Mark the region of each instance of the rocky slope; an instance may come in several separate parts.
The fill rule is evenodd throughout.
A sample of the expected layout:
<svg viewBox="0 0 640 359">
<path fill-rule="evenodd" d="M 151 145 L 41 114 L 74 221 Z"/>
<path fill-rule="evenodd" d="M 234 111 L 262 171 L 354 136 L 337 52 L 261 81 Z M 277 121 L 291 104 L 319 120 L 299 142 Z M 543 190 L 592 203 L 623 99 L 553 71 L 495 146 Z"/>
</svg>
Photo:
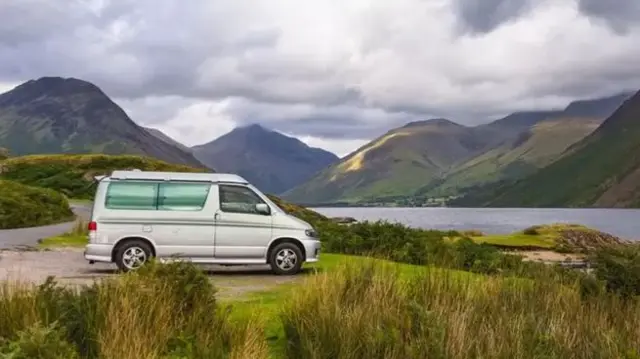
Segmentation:
<svg viewBox="0 0 640 359">
<path fill-rule="evenodd" d="M 309 181 L 284 194 L 285 198 L 301 203 L 363 202 L 389 200 L 400 197 L 421 198 L 457 195 L 462 190 L 500 181 L 517 179 L 530 174 L 560 158 L 572 145 L 591 133 L 631 94 L 621 94 L 609 97 L 573 102 L 562 110 L 518 112 L 487 124 L 474 127 L 465 127 L 446 120 L 421 121 L 393 130 L 364 146 Z"/>
<path fill-rule="evenodd" d="M 478 197 L 479 205 L 492 206 L 556 207 L 561 206 L 583 207 L 587 206 L 604 207 L 640 207 L 640 92 L 629 99 L 593 132 L 570 148 L 565 156 L 540 170 L 534 174 L 514 183 L 487 189 L 488 193 Z"/>
<path fill-rule="evenodd" d="M 214 166 L 220 172 L 229 172 L 241 175 L 263 191 L 273 194 L 279 194 L 311 178 L 315 173 L 339 160 L 337 156 L 325 150 L 310 147 L 299 140 L 262 127 L 254 124 L 249 126 L 237 128 L 213 141 L 192 148 L 194 155 L 206 165 Z"/>
<path fill-rule="evenodd" d="M 88 82 L 72 78 L 45 77 L 37 80 L 31 80 L 0 96 L 0 147 L 7 147 L 15 156 L 42 153 L 85 153 L 130 154 L 146 155 L 170 162 L 198 166 L 203 166 L 191 153 L 157 138 L 133 122 L 121 108 L 116 104 L 98 87 Z"/>
</svg>

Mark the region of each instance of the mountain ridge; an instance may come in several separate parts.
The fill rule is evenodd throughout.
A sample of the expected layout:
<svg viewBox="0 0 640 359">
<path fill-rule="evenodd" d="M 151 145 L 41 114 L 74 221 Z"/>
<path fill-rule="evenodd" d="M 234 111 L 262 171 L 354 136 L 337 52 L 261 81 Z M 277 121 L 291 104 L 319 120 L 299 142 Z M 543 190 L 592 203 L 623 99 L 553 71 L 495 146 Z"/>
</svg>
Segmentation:
<svg viewBox="0 0 640 359">
<path fill-rule="evenodd" d="M 211 142 L 191 147 L 195 157 L 206 164 L 215 164 L 218 171 L 236 173 L 244 177 L 263 191 L 274 194 L 278 194 L 308 179 L 321 169 L 339 160 L 335 154 L 325 150 L 309 146 L 296 138 L 287 136 L 275 131 L 267 129 L 257 123 L 241 127 L 237 127 Z"/>
<path fill-rule="evenodd" d="M 283 194 L 283 198 L 300 203 L 353 203 L 375 201 L 384 198 L 437 197 L 454 195 L 462 189 L 505 179 L 520 178 L 532 173 L 559 158 L 577 142 L 594 131 L 605 119 L 604 113 L 612 112 L 631 94 L 621 93 L 609 97 L 572 101 L 562 109 L 554 110 L 516 112 L 488 123 L 472 126 L 466 126 L 441 118 L 411 122 L 392 130 L 362 146 L 345 157 L 340 162 L 323 171 L 307 182 Z M 391 145 L 407 147 L 411 139 L 405 132 L 427 127 L 434 133 L 449 130 L 448 140 L 450 144 L 440 144 L 445 150 L 438 149 L 436 143 L 443 139 L 424 137 L 411 149 L 400 155 Z M 442 156 L 430 157 L 433 153 L 457 151 L 449 146 L 456 143 L 467 150 L 465 155 L 458 151 L 456 156 Z M 388 163 L 375 159 L 375 153 L 389 152 Z M 451 131 L 460 131 L 456 136 L 450 137 Z M 387 188 L 394 187 L 399 190 L 392 191 Z M 366 173 L 356 174 L 358 170 Z M 575 114 L 589 115 L 581 117 Z"/>
<path fill-rule="evenodd" d="M 151 156 L 165 161 L 201 167 L 205 166 L 191 154 L 160 140 L 138 125 L 112 100 L 95 84 L 74 78 L 42 77 L 36 80 L 30 80 L 0 95 L 0 147 L 7 147 L 15 156 L 44 153 L 62 153 L 77 154 L 84 153 L 133 154 Z"/>
</svg>

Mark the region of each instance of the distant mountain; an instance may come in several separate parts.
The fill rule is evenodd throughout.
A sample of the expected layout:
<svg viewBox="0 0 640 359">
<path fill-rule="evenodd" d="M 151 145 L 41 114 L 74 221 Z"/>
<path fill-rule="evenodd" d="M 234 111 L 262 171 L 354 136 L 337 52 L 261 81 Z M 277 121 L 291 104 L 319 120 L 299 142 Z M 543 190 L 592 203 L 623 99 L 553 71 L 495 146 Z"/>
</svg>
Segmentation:
<svg viewBox="0 0 640 359">
<path fill-rule="evenodd" d="M 83 153 L 128 154 L 145 155 L 173 163 L 203 167 L 203 165 L 190 153 L 155 137 L 133 122 L 122 109 L 94 84 L 74 78 L 44 77 L 37 80 L 32 80 L 22 84 L 10 91 L 0 95 L 0 147 L 6 147 L 16 156 L 29 154 L 56 153 L 78 154 Z"/>
<path fill-rule="evenodd" d="M 192 152 L 191 148 L 181 143 L 170 137 L 163 132 L 157 129 L 148 127 L 143 127 L 144 131 L 145 130 L 159 139 L 171 145 L 179 148 L 183 150 L 184 151 L 191 153 Z"/>
<path fill-rule="evenodd" d="M 632 96 L 631 92 L 608 97 L 571 102 L 565 109 L 554 111 L 520 112 L 479 127 L 501 131 L 504 141 L 486 152 L 448 171 L 439 182 L 428 184 L 418 191 L 417 195 L 442 196 L 457 194 L 463 188 L 477 186 L 499 181 L 517 179 L 531 174 L 565 155 L 572 146 L 591 133 L 627 99 Z"/>
<path fill-rule="evenodd" d="M 379 197 L 409 196 L 418 188 L 435 179 L 453 164 L 468 159 L 481 152 L 491 143 L 492 134 L 483 132 L 443 119 L 435 119 L 424 121 L 413 122 L 401 127 L 390 131 L 360 148 L 337 163 L 321 172 L 311 180 L 283 194 L 284 198 L 294 202 L 307 203 L 354 202 L 373 200 Z"/>
<path fill-rule="evenodd" d="M 550 207 L 566 206 L 577 207 L 640 207 L 640 132 L 640 92 L 629 99 L 592 133 L 574 145 L 565 156 L 540 170 L 534 174 L 514 183 L 486 188 L 484 193 L 479 193 L 474 196 L 478 201 L 474 205 L 495 206 Z"/>
<path fill-rule="evenodd" d="M 560 158 L 572 145 L 591 133 L 631 94 L 623 94 L 605 98 L 573 102 L 562 110 L 517 112 L 487 124 L 474 127 L 467 127 L 442 119 L 415 122 L 394 130 L 364 146 L 335 165 L 320 173 L 308 182 L 284 194 L 284 198 L 301 203 L 364 202 L 400 197 L 423 198 L 457 195 L 461 190 L 500 181 L 520 178 L 530 174 Z"/>
<path fill-rule="evenodd" d="M 205 164 L 214 166 L 218 171 L 236 173 L 244 177 L 263 191 L 273 194 L 279 194 L 307 180 L 318 171 L 338 161 L 338 157 L 332 153 L 318 148 L 311 148 L 299 140 L 264 128 L 259 125 L 255 124 L 245 127 L 237 128 L 213 141 L 192 148 L 194 155 Z"/>
</svg>

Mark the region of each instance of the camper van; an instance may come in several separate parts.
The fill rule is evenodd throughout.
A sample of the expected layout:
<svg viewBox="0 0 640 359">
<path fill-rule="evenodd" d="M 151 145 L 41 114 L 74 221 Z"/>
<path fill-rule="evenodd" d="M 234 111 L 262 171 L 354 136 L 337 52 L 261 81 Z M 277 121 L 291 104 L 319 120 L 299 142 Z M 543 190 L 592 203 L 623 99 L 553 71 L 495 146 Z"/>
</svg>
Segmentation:
<svg viewBox="0 0 640 359">
<path fill-rule="evenodd" d="M 101 262 L 115 263 L 122 272 L 135 270 L 145 264 L 150 258 L 186 260 L 201 264 L 240 265 L 269 264 L 274 273 L 284 275 L 299 273 L 303 262 L 318 262 L 321 246 L 316 233 L 311 225 L 286 213 L 256 188 L 243 178 L 235 174 L 204 173 L 156 172 L 133 170 L 129 171 L 113 171 L 111 175 L 96 178 L 98 182 L 89 228 L 89 242 L 83 255 L 90 263 Z"/>
</svg>

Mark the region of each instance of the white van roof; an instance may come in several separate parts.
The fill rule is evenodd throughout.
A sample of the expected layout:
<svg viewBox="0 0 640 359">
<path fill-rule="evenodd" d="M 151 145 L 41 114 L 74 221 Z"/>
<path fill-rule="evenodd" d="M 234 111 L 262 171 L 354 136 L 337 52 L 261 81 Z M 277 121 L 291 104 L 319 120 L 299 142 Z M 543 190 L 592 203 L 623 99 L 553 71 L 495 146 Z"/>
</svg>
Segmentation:
<svg viewBox="0 0 640 359">
<path fill-rule="evenodd" d="M 228 183 L 233 183 L 248 184 L 248 181 L 236 174 L 222 173 L 201 173 L 179 172 L 142 171 L 138 170 L 117 170 L 107 177 L 114 179 L 150 180 L 179 181 L 219 182 Z"/>
</svg>

